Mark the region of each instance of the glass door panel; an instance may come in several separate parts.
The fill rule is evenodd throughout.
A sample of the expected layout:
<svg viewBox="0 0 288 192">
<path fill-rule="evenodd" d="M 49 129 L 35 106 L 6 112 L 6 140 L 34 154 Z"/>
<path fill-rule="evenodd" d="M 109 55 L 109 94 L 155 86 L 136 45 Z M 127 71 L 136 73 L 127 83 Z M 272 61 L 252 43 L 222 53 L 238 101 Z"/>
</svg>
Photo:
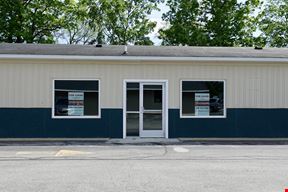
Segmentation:
<svg viewBox="0 0 288 192">
<path fill-rule="evenodd" d="M 129 136 L 135 136 L 139 137 L 139 133 L 140 117 L 140 110 L 139 112 L 140 101 L 139 97 L 140 93 L 140 87 L 139 89 L 140 84 L 138 83 L 127 83 L 126 94 L 127 95 L 126 100 L 126 135 Z"/>
<path fill-rule="evenodd" d="M 162 115 L 160 112 L 159 114 L 155 113 L 150 113 L 144 112 L 143 117 L 143 130 L 162 130 Z"/>
<path fill-rule="evenodd" d="M 139 137 L 139 113 L 127 113 L 126 116 L 126 130 L 127 136 L 134 136 Z"/>
<path fill-rule="evenodd" d="M 141 107 L 140 116 L 140 137 L 160 137 L 164 136 L 163 125 L 163 84 L 161 83 L 141 83 L 140 86 L 140 109 Z"/>
<path fill-rule="evenodd" d="M 162 85 L 145 85 L 144 83 L 143 88 L 143 130 L 162 130 L 162 110 L 163 106 L 162 99 L 163 94 L 162 91 Z"/>
</svg>

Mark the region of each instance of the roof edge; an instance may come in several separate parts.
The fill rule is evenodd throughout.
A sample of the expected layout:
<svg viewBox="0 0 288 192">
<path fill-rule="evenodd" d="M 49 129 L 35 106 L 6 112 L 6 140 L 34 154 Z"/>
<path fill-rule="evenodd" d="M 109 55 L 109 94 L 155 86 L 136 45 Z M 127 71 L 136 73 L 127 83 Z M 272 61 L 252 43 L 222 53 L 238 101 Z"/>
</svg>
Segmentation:
<svg viewBox="0 0 288 192">
<path fill-rule="evenodd" d="M 258 57 L 174 57 L 152 56 L 87 56 L 65 55 L 38 55 L 16 54 L 0 54 L 0 59 L 39 59 L 50 60 L 48 59 L 57 60 L 79 60 L 90 61 L 88 60 L 97 61 L 196 61 L 203 62 L 208 61 L 206 62 L 217 61 L 223 61 L 227 62 L 231 61 L 236 62 L 265 62 L 265 63 L 269 62 L 288 63 L 288 58 L 280 58 L 266 57 L 268 58 Z"/>
</svg>

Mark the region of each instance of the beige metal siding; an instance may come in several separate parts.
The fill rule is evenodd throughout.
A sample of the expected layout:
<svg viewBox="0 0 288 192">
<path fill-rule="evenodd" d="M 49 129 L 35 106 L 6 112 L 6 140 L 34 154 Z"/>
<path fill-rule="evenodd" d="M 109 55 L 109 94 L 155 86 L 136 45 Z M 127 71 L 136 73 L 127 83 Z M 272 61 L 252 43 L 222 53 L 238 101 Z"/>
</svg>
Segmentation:
<svg viewBox="0 0 288 192">
<path fill-rule="evenodd" d="M 169 81 L 169 108 L 179 108 L 180 98 L 180 79 L 202 80 L 226 80 L 226 106 L 229 108 L 288 108 L 288 64 L 279 64 L 273 63 L 269 64 L 249 63 L 203 63 L 187 62 L 170 63 L 143 61 L 112 62 L 80 61 L 73 61 L 17 60 L 5 60 L 0 60 L 0 107 L 52 107 L 52 85 L 53 79 L 100 79 L 101 93 L 101 108 L 122 108 L 123 96 L 123 79 L 160 79 Z"/>
</svg>

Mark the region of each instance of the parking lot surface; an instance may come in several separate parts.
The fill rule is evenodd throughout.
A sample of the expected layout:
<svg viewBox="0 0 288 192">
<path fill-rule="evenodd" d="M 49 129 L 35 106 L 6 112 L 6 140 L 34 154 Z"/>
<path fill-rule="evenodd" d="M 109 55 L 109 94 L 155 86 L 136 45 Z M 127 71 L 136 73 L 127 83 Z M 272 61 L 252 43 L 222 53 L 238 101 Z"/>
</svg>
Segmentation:
<svg viewBox="0 0 288 192">
<path fill-rule="evenodd" d="M 264 192 L 281 192 L 288 188 L 288 145 L 282 145 L 140 145 L 109 145 L 105 146 L 89 145 L 79 146 L 72 145 L 68 146 L 0 146 L 0 168 L 1 172 L 0 183 L 0 192 L 7 192 L 17 191 L 26 192 L 36 191 L 47 192 L 74 192 L 83 191 L 88 192 L 103 191 L 120 192 L 129 191 L 134 192 L 151 191 L 212 192 Z"/>
</svg>

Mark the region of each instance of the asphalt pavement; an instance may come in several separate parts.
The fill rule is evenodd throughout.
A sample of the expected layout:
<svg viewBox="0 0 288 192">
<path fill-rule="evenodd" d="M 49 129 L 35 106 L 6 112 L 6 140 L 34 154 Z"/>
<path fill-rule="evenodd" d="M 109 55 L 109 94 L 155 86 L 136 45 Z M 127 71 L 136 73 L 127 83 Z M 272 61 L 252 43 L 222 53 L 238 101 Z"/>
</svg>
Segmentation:
<svg viewBox="0 0 288 192">
<path fill-rule="evenodd" d="M 0 146 L 0 153 L 0 192 L 7 192 L 39 192 L 76 192 L 80 191 L 87 192 L 93 191 L 114 192 L 130 191 L 135 192 L 149 191 L 188 192 L 227 192 L 283 192 L 288 186 L 288 145 L 282 145 L 67 145 L 39 146 L 21 146 Z"/>
</svg>

